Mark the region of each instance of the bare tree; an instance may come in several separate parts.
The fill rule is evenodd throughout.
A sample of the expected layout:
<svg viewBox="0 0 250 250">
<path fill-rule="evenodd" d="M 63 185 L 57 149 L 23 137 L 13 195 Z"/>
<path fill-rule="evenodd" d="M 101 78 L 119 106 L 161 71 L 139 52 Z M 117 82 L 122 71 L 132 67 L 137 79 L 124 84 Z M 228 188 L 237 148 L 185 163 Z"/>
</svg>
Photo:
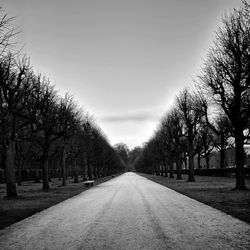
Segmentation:
<svg viewBox="0 0 250 250">
<path fill-rule="evenodd" d="M 26 74 L 29 69 L 29 64 L 26 58 L 19 62 L 10 54 L 0 61 L 0 88 L 1 118 L 0 116 L 1 121 L 3 137 L 3 144 L 5 152 L 6 187 L 7 189 L 7 197 L 17 196 L 15 180 L 15 174 L 16 136 L 19 129 L 21 125 L 17 126 L 17 122 L 18 118 L 21 114 L 22 106 L 24 98 L 25 99 L 29 82 Z"/>
<path fill-rule="evenodd" d="M 206 164 L 206 168 L 209 169 L 210 167 L 210 159 L 209 157 L 215 146 L 215 136 L 212 130 L 207 124 L 205 121 L 201 121 L 198 130 L 197 137 L 200 139 L 200 143 L 195 147 L 199 147 L 201 156 L 205 158 Z"/>
<path fill-rule="evenodd" d="M 49 188 L 49 154 L 52 142 L 56 140 L 58 137 L 55 133 L 59 121 L 58 118 L 59 114 L 58 113 L 59 108 L 58 105 L 58 97 L 56 92 L 49 82 L 48 79 L 44 78 L 39 75 L 37 76 L 33 75 L 32 80 L 31 93 L 25 101 L 25 106 L 27 110 L 29 117 L 31 132 L 36 134 L 37 142 L 41 148 L 42 152 L 40 160 L 40 163 L 43 170 L 43 190 L 48 192 Z"/>
<path fill-rule="evenodd" d="M 167 114 L 163 119 L 161 123 L 158 131 L 156 131 L 155 136 L 158 142 L 157 145 L 156 143 L 158 154 L 162 155 L 162 162 L 164 163 L 165 167 L 165 175 L 167 176 L 168 171 L 169 172 L 169 176 L 170 178 L 174 178 L 173 167 L 174 169 L 175 153 L 175 145 L 173 144 L 171 132 L 169 129 L 169 115 L 167 112 Z"/>
<path fill-rule="evenodd" d="M 183 125 L 185 135 L 186 135 L 188 142 L 188 150 L 189 168 L 188 181 L 191 182 L 195 181 L 194 174 L 194 140 L 197 133 L 197 127 L 202 117 L 201 108 L 202 103 L 198 95 L 191 93 L 186 89 L 184 89 L 177 98 L 177 103 L 184 126 Z"/>
<path fill-rule="evenodd" d="M 74 102 L 72 97 L 67 94 L 66 94 L 64 98 L 60 98 L 58 106 L 58 115 L 57 119 L 58 121 L 57 126 L 55 129 L 54 135 L 58 137 L 62 140 L 61 148 L 62 166 L 62 185 L 65 186 L 66 184 L 66 165 L 67 153 L 69 146 L 69 140 L 71 136 L 75 129 L 77 129 L 79 124 L 80 124 L 80 111 L 77 107 L 77 106 Z"/>
<path fill-rule="evenodd" d="M 233 131 L 232 130 L 232 126 L 230 121 L 228 117 L 224 112 L 220 112 L 220 114 L 214 117 L 213 116 L 213 121 L 209 121 L 212 119 L 209 119 L 208 114 L 208 106 L 205 100 L 203 104 L 203 109 L 206 121 L 207 126 L 214 132 L 217 138 L 214 142 L 214 146 L 219 150 L 220 154 L 220 168 L 225 168 L 226 163 L 225 160 L 225 151 L 226 149 L 229 145 L 228 139 L 229 139 Z"/>
<path fill-rule="evenodd" d="M 171 155 L 169 151 L 169 146 L 165 133 L 164 126 L 161 125 L 158 130 L 153 137 L 150 142 L 151 150 L 154 156 L 154 160 L 156 164 L 156 174 L 159 175 L 167 177 L 168 175 L 168 163 L 170 166 L 170 171 L 169 169 L 170 174 L 170 178 L 173 178 L 173 165 L 171 161 Z"/>
<path fill-rule="evenodd" d="M 181 115 L 178 109 L 176 108 L 175 108 L 171 110 L 167 119 L 167 124 L 169 133 L 169 137 L 171 138 L 174 148 L 174 152 L 176 165 L 177 176 L 177 180 L 181 180 L 182 178 L 181 172 L 182 168 L 182 158 L 183 150 L 185 145 L 183 141 L 183 122 L 181 118 Z"/>
<path fill-rule="evenodd" d="M 0 119 L 1 119 L 1 124 L 2 140 L 5 152 L 5 161 L 6 179 L 7 195 L 8 197 L 17 196 L 16 188 L 15 183 L 15 171 L 14 167 L 15 153 L 15 134 L 12 133 L 16 130 L 15 126 L 16 120 L 16 112 L 17 104 L 20 102 L 21 98 L 20 88 L 22 88 L 23 79 L 26 69 L 27 64 L 26 63 L 21 66 L 21 62 L 18 66 L 16 61 L 10 51 L 13 47 L 14 44 L 12 40 L 15 35 L 19 32 L 18 28 L 13 25 L 15 17 L 9 17 L 5 12 L 2 6 L 0 6 L 0 72 L 0 99 L 1 111 L 2 111 Z M 12 132 L 6 130 L 9 130 L 8 125 L 12 125 Z M 14 103 L 10 102 L 14 101 Z"/>
<path fill-rule="evenodd" d="M 91 158 L 93 153 L 92 148 L 92 142 L 93 136 L 92 138 L 93 126 L 93 117 L 86 115 L 82 124 L 82 128 L 83 142 L 82 140 L 83 145 L 83 149 L 84 167 L 83 172 L 84 180 L 86 180 L 90 179 L 90 180 L 94 179 L 92 161 L 91 163 Z"/>
<path fill-rule="evenodd" d="M 7 14 L 2 6 L 0 6 L 0 57 L 5 57 L 11 51 L 14 47 L 15 43 L 13 40 L 13 39 L 20 31 L 18 27 L 14 25 L 15 17 L 11 17 Z"/>
<path fill-rule="evenodd" d="M 222 26 L 217 32 L 216 38 L 214 42 L 214 47 L 211 49 L 200 79 L 207 90 L 213 97 L 214 101 L 222 108 L 232 124 L 233 128 L 233 134 L 235 138 L 236 156 L 236 189 L 246 189 L 244 167 L 245 160 L 244 143 L 244 135 L 243 131 L 246 129 L 250 114 L 250 29 L 250 5 L 245 1 L 239 10 L 234 9 L 230 14 L 224 16 L 222 20 Z"/>
</svg>

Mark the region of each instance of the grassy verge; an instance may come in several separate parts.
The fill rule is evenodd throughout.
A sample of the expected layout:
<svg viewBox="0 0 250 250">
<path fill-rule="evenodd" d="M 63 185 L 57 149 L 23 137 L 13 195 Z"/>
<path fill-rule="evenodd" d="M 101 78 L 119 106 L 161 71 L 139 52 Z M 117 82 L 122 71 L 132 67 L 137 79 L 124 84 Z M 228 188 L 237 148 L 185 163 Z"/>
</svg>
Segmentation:
<svg viewBox="0 0 250 250">
<path fill-rule="evenodd" d="M 18 186 L 18 197 L 10 199 L 5 198 L 6 195 L 5 190 L 5 184 L 0 184 L 0 229 L 12 224 L 23 219 L 32 215 L 40 211 L 56 204 L 60 202 L 76 195 L 88 189 L 84 186 L 82 182 L 77 183 L 73 183 L 73 179 L 67 179 L 67 186 L 62 186 L 60 181 L 54 178 L 50 184 L 51 188 L 49 192 L 42 192 L 42 183 L 35 183 L 31 181 L 22 183 L 22 186 Z M 112 176 L 108 176 L 95 180 L 95 186 L 109 180 L 113 177 Z"/>
<path fill-rule="evenodd" d="M 228 177 L 221 177 L 199 176 L 195 176 L 196 182 L 187 182 L 187 176 L 183 176 L 183 180 L 170 179 L 169 177 L 165 177 L 145 174 L 139 174 L 148 179 L 170 188 L 189 197 L 220 210 L 244 221 L 250 223 L 250 190 L 232 190 L 235 185 L 235 179 Z M 247 179 L 246 182 L 248 189 L 250 189 L 250 179 Z"/>
</svg>

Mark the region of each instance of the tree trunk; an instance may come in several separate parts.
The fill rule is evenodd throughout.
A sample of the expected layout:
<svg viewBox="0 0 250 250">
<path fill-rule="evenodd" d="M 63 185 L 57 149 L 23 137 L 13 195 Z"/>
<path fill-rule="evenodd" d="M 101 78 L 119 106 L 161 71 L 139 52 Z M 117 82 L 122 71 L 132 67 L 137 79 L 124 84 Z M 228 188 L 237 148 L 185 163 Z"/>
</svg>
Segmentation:
<svg viewBox="0 0 250 250">
<path fill-rule="evenodd" d="M 95 172 L 96 178 L 95 176 L 96 179 L 100 178 L 99 167 L 99 163 L 97 159 L 96 161 Z"/>
<path fill-rule="evenodd" d="M 173 178 L 174 178 L 173 169 L 173 162 L 171 160 L 170 165 L 170 176 L 168 177 Z"/>
<path fill-rule="evenodd" d="M 21 156 L 17 163 L 17 184 L 18 186 L 22 186 L 22 172 L 24 161 L 22 157 Z"/>
<path fill-rule="evenodd" d="M 168 177 L 168 165 L 165 165 L 165 177 Z"/>
<path fill-rule="evenodd" d="M 221 147 L 220 152 L 220 168 L 225 168 L 225 147 L 224 149 L 225 145 L 225 141 L 224 136 L 221 135 L 221 140 L 220 149 Z"/>
<path fill-rule="evenodd" d="M 183 155 L 184 157 L 184 167 L 186 171 L 187 168 L 187 160 L 186 153 L 185 151 Z"/>
<path fill-rule="evenodd" d="M 182 168 L 182 164 L 181 159 L 178 155 L 176 163 L 177 176 L 176 179 L 178 180 L 182 180 L 182 173 L 181 175 Z"/>
<path fill-rule="evenodd" d="M 165 177 L 168 177 L 168 165 L 165 165 L 165 169 L 164 167 L 165 171 Z"/>
<path fill-rule="evenodd" d="M 18 161 L 17 172 L 17 180 L 18 186 L 21 186 L 22 184 L 22 165 L 21 161 L 22 160 Z"/>
<path fill-rule="evenodd" d="M 156 169 L 157 167 L 157 175 L 160 176 L 160 167 L 157 163 L 156 165 L 157 165 Z"/>
<path fill-rule="evenodd" d="M 167 159 L 166 156 L 164 161 L 165 171 L 165 177 L 168 177 L 168 166 Z"/>
<path fill-rule="evenodd" d="M 191 140 L 189 140 L 188 154 L 189 160 L 189 167 L 188 178 L 188 182 L 193 182 L 195 181 L 194 174 L 194 156 L 193 141 Z"/>
<path fill-rule="evenodd" d="M 92 164 L 88 162 L 88 176 L 90 180 L 93 180 L 94 178 L 93 171 L 94 173 L 93 169 L 93 165 Z"/>
<path fill-rule="evenodd" d="M 103 169 L 103 177 L 107 176 L 106 175 L 106 164 L 104 162 Z"/>
<path fill-rule="evenodd" d="M 9 142 L 7 147 L 5 147 L 5 160 L 6 180 L 6 189 L 7 197 L 15 197 L 17 196 L 15 172 L 15 155 L 16 157 L 15 147 L 16 127 L 15 129 L 16 124 L 14 115 L 11 113 L 9 113 L 9 120 L 11 124 L 11 131 L 9 139 L 8 137 L 8 142 Z"/>
<path fill-rule="evenodd" d="M 210 167 L 210 163 L 209 162 L 210 158 L 209 160 L 209 154 L 207 153 L 205 154 L 206 164 L 206 168 L 209 169 Z"/>
<path fill-rule="evenodd" d="M 74 183 L 78 183 L 79 182 L 78 175 L 78 166 L 76 161 L 75 159 L 73 165 L 74 163 Z"/>
<path fill-rule="evenodd" d="M 83 175 L 83 181 L 85 181 L 89 179 L 88 166 L 87 158 L 87 154 L 85 151 L 83 154 L 84 160 Z"/>
<path fill-rule="evenodd" d="M 245 190 L 246 189 L 245 180 L 245 173 L 244 168 L 245 160 L 244 141 L 244 136 L 242 131 L 235 128 L 235 153 L 236 171 L 236 184 L 235 189 L 241 190 Z"/>
<path fill-rule="evenodd" d="M 221 148 L 220 153 L 220 168 L 225 168 L 225 149 L 223 148 Z"/>
<path fill-rule="evenodd" d="M 60 168 L 61 162 L 60 158 L 56 160 L 56 164 L 57 172 L 58 176 L 57 176 L 59 181 L 61 181 L 61 175 L 62 177 L 61 170 L 61 166 Z"/>
<path fill-rule="evenodd" d="M 70 170 L 71 174 L 71 179 L 74 179 L 75 169 L 74 171 L 75 166 L 74 165 L 75 163 L 71 164 L 70 165 L 71 172 Z"/>
<path fill-rule="evenodd" d="M 48 139 L 45 139 L 45 144 L 44 144 L 42 160 L 43 176 L 43 189 L 44 191 L 48 191 L 49 189 L 49 171 L 48 173 L 49 169 L 48 163 L 49 157 L 49 143 Z"/>
<path fill-rule="evenodd" d="M 39 164 L 36 164 L 35 169 L 35 177 L 34 182 L 36 183 L 40 183 L 40 179 L 39 172 L 40 169 Z"/>
<path fill-rule="evenodd" d="M 62 153 L 62 186 L 66 186 L 66 151 L 65 146 L 63 146 Z"/>
<path fill-rule="evenodd" d="M 199 151 L 198 153 L 197 162 L 199 170 L 201 167 L 202 169 L 200 162 L 201 164 L 201 155 Z"/>
<path fill-rule="evenodd" d="M 6 154 L 5 152 L 6 157 L 5 161 L 6 177 L 6 185 L 7 197 L 16 197 L 17 195 L 16 185 L 15 178 L 15 140 L 13 140 L 11 139 L 7 148 L 6 149 Z"/>
<path fill-rule="evenodd" d="M 93 172 L 94 178 L 95 179 L 99 178 L 98 177 L 97 169 L 98 167 L 98 163 L 96 159 L 94 166 L 93 167 L 94 172 L 93 170 L 94 174 Z"/>
</svg>

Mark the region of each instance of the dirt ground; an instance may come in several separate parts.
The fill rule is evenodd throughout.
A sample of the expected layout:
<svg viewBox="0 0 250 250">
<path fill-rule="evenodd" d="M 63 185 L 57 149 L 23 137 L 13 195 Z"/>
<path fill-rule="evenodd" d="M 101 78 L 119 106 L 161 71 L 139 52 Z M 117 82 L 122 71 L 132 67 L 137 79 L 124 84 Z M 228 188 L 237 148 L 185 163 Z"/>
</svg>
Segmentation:
<svg viewBox="0 0 250 250">
<path fill-rule="evenodd" d="M 222 177 L 200 176 L 195 176 L 195 182 L 187 182 L 187 176 L 183 175 L 183 180 L 178 180 L 167 177 L 157 176 L 153 175 L 141 174 L 143 176 L 149 179 L 174 190 L 213 207 L 218 209 L 235 217 L 245 221 L 250 224 L 250 179 L 246 179 L 246 183 L 248 190 L 240 191 L 242 190 L 233 190 L 235 183 L 235 178 L 231 177 Z"/>
<path fill-rule="evenodd" d="M 127 173 L 94 187 L 72 198 L 58 204 L 0 231 L 0 249 L 27 249 L 63 249 L 143 249 L 158 249 L 246 249 L 250 249 L 250 225 L 220 211 L 167 188 L 134 173 Z"/>
</svg>

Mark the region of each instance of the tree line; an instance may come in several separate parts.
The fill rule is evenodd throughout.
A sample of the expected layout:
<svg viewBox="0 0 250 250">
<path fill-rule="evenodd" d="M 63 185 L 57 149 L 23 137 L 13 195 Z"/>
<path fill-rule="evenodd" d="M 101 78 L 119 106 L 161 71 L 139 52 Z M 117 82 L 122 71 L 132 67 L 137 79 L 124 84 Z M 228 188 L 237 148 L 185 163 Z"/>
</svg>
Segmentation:
<svg viewBox="0 0 250 250">
<path fill-rule="evenodd" d="M 43 190 L 48 191 L 50 187 L 49 184 L 50 177 L 58 177 L 62 179 L 62 185 L 66 185 L 66 179 L 69 172 L 74 177 L 74 181 L 78 183 L 78 177 L 81 173 L 83 180 L 93 179 L 123 171 L 124 165 L 115 149 L 110 144 L 106 137 L 90 115 L 85 111 L 78 107 L 72 96 L 68 94 L 64 96 L 60 96 L 54 86 L 47 77 L 39 73 L 35 73 L 31 66 L 29 58 L 15 51 L 14 46 L 13 38 L 19 31 L 13 25 L 13 17 L 8 17 L 1 6 L 0 11 L 0 120 L 0 163 L 4 169 L 5 175 L 6 189 L 7 197 L 17 196 L 16 177 L 19 185 L 21 185 L 23 168 L 30 170 L 34 172 L 34 181 L 40 182 L 40 170 L 42 170 L 42 180 Z"/>
<path fill-rule="evenodd" d="M 216 147 L 220 154 L 220 167 L 225 169 L 225 150 L 231 144 L 235 149 L 236 184 L 235 189 L 246 189 L 245 180 L 245 174 L 246 154 L 244 148 L 244 144 L 249 137 L 250 125 L 250 6 L 247 1 L 243 1 L 241 7 L 230 12 L 222 17 L 222 23 L 216 34 L 213 46 L 210 49 L 199 76 L 195 79 L 191 88 L 186 88 L 178 94 L 173 105 L 166 113 L 162 119 L 157 130 L 150 140 L 147 142 L 137 156 L 134 162 L 135 168 L 139 171 L 159 174 L 160 167 L 173 178 L 173 166 L 176 165 L 177 179 L 182 179 L 182 171 L 183 165 L 188 165 L 188 181 L 195 181 L 194 172 L 194 156 L 197 155 L 198 163 L 200 167 L 200 158 L 205 156 L 207 168 L 209 168 L 209 156 Z M 233 137 L 233 141 L 228 139 Z"/>
</svg>

